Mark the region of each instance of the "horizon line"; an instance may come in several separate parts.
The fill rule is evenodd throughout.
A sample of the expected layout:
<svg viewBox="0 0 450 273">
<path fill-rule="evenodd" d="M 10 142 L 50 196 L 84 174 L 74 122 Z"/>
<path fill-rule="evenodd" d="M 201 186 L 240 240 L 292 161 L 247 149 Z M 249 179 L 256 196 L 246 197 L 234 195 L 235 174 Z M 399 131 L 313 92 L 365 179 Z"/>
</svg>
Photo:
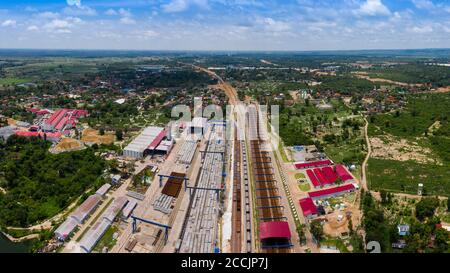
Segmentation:
<svg viewBox="0 0 450 273">
<path fill-rule="evenodd" d="M 0 51 L 20 50 L 27 51 L 121 51 L 140 52 L 144 51 L 150 52 L 154 52 L 158 51 L 163 52 L 255 52 L 262 53 L 266 52 L 281 53 L 292 53 L 301 52 L 305 53 L 312 52 L 341 52 L 364 51 L 407 51 L 430 50 L 450 50 L 450 48 L 443 47 L 415 48 L 404 48 L 368 49 L 328 49 L 306 50 L 289 50 L 275 49 L 271 50 L 255 49 L 251 50 L 239 49 L 197 49 L 114 49 L 100 48 L 96 49 L 82 48 L 1 48 L 0 46 Z"/>
</svg>

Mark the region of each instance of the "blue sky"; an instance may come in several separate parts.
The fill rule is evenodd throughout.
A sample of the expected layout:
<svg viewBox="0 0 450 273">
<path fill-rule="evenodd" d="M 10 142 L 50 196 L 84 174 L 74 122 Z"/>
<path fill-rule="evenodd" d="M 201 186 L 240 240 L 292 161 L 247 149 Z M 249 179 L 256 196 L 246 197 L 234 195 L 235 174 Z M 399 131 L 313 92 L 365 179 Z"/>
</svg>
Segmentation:
<svg viewBox="0 0 450 273">
<path fill-rule="evenodd" d="M 450 48 L 450 1 L 444 0 L 254 0 L 36 0 L 16 0 L 12 1 L 0 0 L 0 48 L 122 49 L 177 50 L 315 50 L 425 48 Z"/>
</svg>

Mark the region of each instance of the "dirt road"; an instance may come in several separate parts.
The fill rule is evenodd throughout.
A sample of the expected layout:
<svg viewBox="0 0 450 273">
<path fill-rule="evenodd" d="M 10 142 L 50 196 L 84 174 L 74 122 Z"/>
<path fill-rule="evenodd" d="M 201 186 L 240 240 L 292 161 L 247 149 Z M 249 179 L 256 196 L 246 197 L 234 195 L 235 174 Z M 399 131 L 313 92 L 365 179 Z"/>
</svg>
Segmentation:
<svg viewBox="0 0 450 273">
<path fill-rule="evenodd" d="M 366 191 L 368 191 L 367 180 L 367 163 L 371 155 L 372 151 L 370 142 L 368 134 L 368 128 L 369 124 L 366 118 L 364 118 L 364 119 L 366 123 L 364 128 L 364 132 L 368 151 L 366 157 L 363 162 L 362 165 L 362 171 L 361 184 L 362 188 Z"/>
</svg>

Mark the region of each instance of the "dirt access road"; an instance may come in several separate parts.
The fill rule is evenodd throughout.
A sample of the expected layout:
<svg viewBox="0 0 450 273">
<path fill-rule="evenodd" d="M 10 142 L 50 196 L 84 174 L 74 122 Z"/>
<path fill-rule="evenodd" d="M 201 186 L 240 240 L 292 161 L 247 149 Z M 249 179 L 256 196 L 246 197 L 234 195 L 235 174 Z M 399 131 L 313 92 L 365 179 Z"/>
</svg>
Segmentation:
<svg viewBox="0 0 450 273">
<path fill-rule="evenodd" d="M 367 163 L 371 155 L 372 151 L 372 150 L 368 134 L 368 128 L 369 124 L 366 118 L 364 118 L 364 119 L 366 123 L 364 128 L 364 132 L 368 151 L 366 157 L 363 162 L 362 166 L 362 170 L 361 185 L 363 189 L 367 192 L 368 191 L 367 180 Z"/>
</svg>

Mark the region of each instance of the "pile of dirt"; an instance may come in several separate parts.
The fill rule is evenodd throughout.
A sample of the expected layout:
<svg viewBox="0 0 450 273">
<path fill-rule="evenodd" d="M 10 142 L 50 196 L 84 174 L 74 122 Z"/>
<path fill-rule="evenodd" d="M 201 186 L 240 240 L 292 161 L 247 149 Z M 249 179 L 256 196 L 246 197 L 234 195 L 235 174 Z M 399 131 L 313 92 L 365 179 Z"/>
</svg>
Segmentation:
<svg viewBox="0 0 450 273">
<path fill-rule="evenodd" d="M 81 140 L 86 143 L 106 144 L 110 144 L 114 143 L 115 139 L 115 135 L 112 133 L 105 133 L 104 135 L 100 135 L 99 131 L 91 128 L 87 128 L 83 130 Z"/>
<path fill-rule="evenodd" d="M 80 150 L 86 147 L 84 145 L 81 141 L 71 138 L 64 138 L 53 148 L 53 152 L 57 153 L 73 151 Z"/>
</svg>

